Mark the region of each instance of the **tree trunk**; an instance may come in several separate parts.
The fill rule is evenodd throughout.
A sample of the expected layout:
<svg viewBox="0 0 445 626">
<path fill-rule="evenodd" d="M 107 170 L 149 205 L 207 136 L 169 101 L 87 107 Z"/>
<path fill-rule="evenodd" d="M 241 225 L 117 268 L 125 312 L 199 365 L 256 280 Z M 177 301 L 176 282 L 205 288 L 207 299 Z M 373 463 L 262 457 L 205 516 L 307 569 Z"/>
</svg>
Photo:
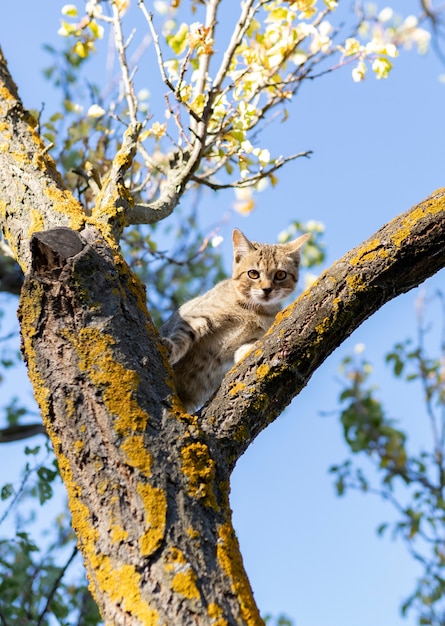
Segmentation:
<svg viewBox="0 0 445 626">
<path fill-rule="evenodd" d="M 5 237 L 26 275 L 19 309 L 23 351 L 47 432 L 51 438 L 68 494 L 73 523 L 93 591 L 105 621 L 111 625 L 208 625 L 221 626 L 262 624 L 244 569 L 231 521 L 228 480 L 235 463 L 256 435 L 283 410 L 324 360 L 364 319 L 393 297 L 413 287 L 445 265 L 445 193 L 441 191 L 397 219 L 332 266 L 306 294 L 280 314 L 275 324 L 244 360 L 227 375 L 221 387 L 199 415 L 187 415 L 176 396 L 168 363 L 147 310 L 144 289 L 123 260 L 114 239 L 122 226 L 116 226 L 116 211 L 89 218 L 63 185 L 23 109 L 0 54 L 0 147 L 0 219 Z"/>
<path fill-rule="evenodd" d="M 128 268 L 90 226 L 80 235 L 63 227 L 33 236 L 33 268 L 24 282 L 19 313 L 22 330 L 24 353 L 47 431 L 51 437 L 68 494 L 73 523 L 85 561 L 93 591 L 105 620 L 113 624 L 207 624 L 224 616 L 223 624 L 261 624 L 241 561 L 230 518 L 227 465 L 201 430 L 198 418 L 184 413 L 174 396 L 170 373 L 145 305 L 145 292 Z"/>
</svg>

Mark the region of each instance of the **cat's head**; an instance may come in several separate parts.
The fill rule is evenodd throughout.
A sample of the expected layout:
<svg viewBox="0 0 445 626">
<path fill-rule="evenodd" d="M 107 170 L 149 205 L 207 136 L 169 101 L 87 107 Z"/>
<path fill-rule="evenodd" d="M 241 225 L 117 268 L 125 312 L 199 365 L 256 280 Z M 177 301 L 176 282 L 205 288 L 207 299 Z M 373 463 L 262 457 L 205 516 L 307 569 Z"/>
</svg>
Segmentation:
<svg viewBox="0 0 445 626">
<path fill-rule="evenodd" d="M 300 259 L 300 248 L 309 238 L 311 234 L 305 234 L 290 242 L 283 244 L 266 244 L 249 241 L 240 230 L 234 229 L 232 237 L 233 243 L 233 278 L 236 290 L 246 304 L 253 307 L 257 305 L 274 307 L 294 290 L 298 279 Z"/>
</svg>

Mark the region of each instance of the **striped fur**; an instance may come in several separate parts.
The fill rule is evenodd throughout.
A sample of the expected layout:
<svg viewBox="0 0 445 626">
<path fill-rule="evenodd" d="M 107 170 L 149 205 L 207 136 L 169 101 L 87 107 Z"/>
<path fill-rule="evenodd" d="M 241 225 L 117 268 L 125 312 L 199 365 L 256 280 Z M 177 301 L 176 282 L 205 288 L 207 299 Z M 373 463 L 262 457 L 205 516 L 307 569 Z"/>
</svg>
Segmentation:
<svg viewBox="0 0 445 626">
<path fill-rule="evenodd" d="M 304 235 L 287 244 L 264 244 L 250 241 L 237 228 L 233 232 L 233 276 L 219 283 L 206 293 L 183 304 L 160 329 L 174 372 L 177 391 L 186 409 L 191 412 L 202 406 L 218 388 L 226 372 L 249 351 L 252 345 L 267 331 L 281 307 L 281 303 L 295 288 L 298 278 L 300 258 L 299 249 L 310 236 Z"/>
</svg>

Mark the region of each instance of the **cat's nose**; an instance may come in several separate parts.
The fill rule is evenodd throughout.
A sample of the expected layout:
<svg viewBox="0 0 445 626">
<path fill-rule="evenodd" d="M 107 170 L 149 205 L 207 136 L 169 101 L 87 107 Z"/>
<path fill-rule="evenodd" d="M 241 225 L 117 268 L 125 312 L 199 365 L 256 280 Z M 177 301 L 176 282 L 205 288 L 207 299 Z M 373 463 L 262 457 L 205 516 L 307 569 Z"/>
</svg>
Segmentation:
<svg viewBox="0 0 445 626">
<path fill-rule="evenodd" d="M 267 296 L 268 295 L 272 292 L 272 288 L 270 287 L 266 288 L 264 288 L 262 289 L 263 293 Z"/>
</svg>

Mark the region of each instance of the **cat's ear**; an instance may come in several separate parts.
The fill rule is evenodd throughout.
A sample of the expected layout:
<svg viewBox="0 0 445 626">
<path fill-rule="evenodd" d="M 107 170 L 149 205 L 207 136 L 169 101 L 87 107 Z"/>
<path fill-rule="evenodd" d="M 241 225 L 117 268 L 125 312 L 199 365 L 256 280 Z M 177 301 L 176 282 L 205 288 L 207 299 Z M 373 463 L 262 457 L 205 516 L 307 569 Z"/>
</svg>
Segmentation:
<svg viewBox="0 0 445 626">
<path fill-rule="evenodd" d="M 299 250 L 306 242 L 311 236 L 311 233 L 307 233 L 302 235 L 296 239 L 287 243 L 281 245 L 288 255 L 292 256 L 298 259 L 300 255 Z"/>
<path fill-rule="evenodd" d="M 232 234 L 233 250 L 234 262 L 238 263 L 244 255 L 256 249 L 252 243 L 245 236 L 239 229 L 234 229 Z"/>
</svg>

